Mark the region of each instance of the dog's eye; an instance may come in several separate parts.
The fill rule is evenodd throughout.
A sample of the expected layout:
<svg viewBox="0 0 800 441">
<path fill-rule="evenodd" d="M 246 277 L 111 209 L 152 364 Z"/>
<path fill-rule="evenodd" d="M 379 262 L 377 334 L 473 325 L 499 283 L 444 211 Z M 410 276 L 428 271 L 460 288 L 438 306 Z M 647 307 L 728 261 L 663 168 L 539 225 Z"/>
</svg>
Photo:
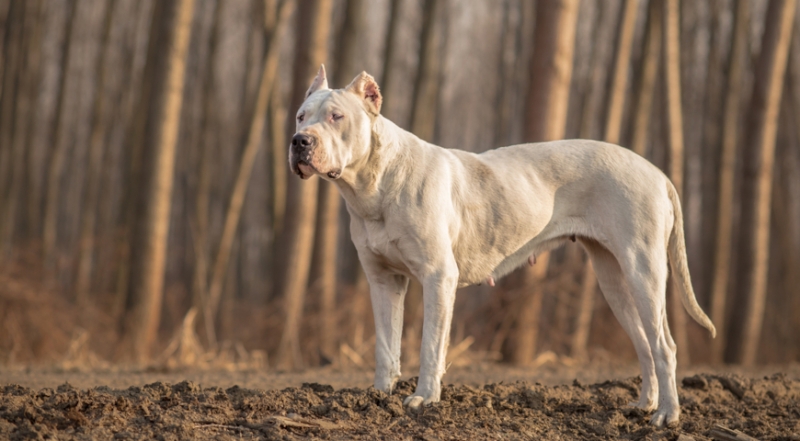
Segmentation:
<svg viewBox="0 0 800 441">
<path fill-rule="evenodd" d="M 338 121 L 342 119 L 343 117 L 343 115 L 338 113 L 333 113 L 331 116 L 332 120 L 334 121 Z"/>
<path fill-rule="evenodd" d="M 305 114 L 301 114 L 297 116 L 297 119 L 298 123 L 299 123 L 303 122 Z"/>
</svg>

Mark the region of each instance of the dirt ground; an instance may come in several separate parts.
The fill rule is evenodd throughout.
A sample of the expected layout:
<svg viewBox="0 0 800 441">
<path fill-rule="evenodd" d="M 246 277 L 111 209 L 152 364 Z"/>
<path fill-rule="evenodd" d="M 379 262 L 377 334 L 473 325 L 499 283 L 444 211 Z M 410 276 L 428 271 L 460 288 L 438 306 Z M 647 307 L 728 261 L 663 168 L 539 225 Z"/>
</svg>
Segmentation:
<svg viewBox="0 0 800 441">
<path fill-rule="evenodd" d="M 551 364 L 533 370 L 484 363 L 452 369 L 446 376 L 441 402 L 416 413 L 403 408 L 401 399 L 413 391 L 415 378 L 402 381 L 390 397 L 369 387 L 372 377 L 368 371 L 320 369 L 297 372 L 248 371 L 226 372 L 151 372 L 120 369 L 88 372 L 0 368 L 0 439 L 161 439 L 165 440 L 312 439 L 460 440 L 465 439 L 612 439 L 687 440 L 723 439 L 718 425 L 763 440 L 800 440 L 800 365 L 768 366 L 751 369 L 696 367 L 678 372 L 682 415 L 677 428 L 652 429 L 646 414 L 625 404 L 637 398 L 639 388 L 638 367 L 631 365 L 568 366 Z"/>
</svg>

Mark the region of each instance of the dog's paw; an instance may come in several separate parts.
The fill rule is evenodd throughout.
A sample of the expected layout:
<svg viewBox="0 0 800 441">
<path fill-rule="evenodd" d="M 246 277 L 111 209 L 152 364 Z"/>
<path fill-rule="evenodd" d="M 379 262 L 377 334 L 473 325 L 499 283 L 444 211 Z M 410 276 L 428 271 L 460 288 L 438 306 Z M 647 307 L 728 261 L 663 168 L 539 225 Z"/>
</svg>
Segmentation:
<svg viewBox="0 0 800 441">
<path fill-rule="evenodd" d="M 637 408 L 641 409 L 645 412 L 650 412 L 656 409 L 656 405 L 655 400 L 649 399 L 643 396 L 639 401 L 629 402 L 628 406 Z"/>
<path fill-rule="evenodd" d="M 422 406 L 427 406 L 439 401 L 439 399 L 434 397 L 425 397 L 415 394 L 407 397 L 404 401 L 404 405 L 411 409 L 418 409 Z"/>
<path fill-rule="evenodd" d="M 382 391 L 389 395 L 391 395 L 397 382 L 399 378 L 399 374 L 398 376 L 394 376 L 376 377 L 374 383 L 374 389 Z"/>
<path fill-rule="evenodd" d="M 650 423 L 657 427 L 663 427 L 661 426 L 672 427 L 677 426 L 679 419 L 680 413 L 680 409 L 677 407 L 673 408 L 661 408 L 656 411 L 651 418 Z"/>
</svg>

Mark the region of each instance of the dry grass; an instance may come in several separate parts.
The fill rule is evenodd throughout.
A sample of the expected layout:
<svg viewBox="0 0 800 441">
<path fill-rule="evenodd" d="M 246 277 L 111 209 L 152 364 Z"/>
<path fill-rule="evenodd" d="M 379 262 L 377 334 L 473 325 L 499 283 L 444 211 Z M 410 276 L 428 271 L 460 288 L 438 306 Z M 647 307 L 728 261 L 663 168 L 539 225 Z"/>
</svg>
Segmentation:
<svg viewBox="0 0 800 441">
<path fill-rule="evenodd" d="M 0 335 L 0 362 L 7 365 L 41 363 L 55 363 L 66 360 L 68 364 L 79 359 L 88 360 L 89 354 L 86 349 L 90 346 L 103 346 L 116 339 L 116 333 L 108 316 L 92 305 L 78 306 L 66 300 L 63 294 L 46 282 L 39 272 L 29 270 L 30 266 L 19 264 L 5 264 L 0 271 L 0 321 L 2 328 Z"/>
<path fill-rule="evenodd" d="M 172 370 L 190 368 L 195 369 L 238 370 L 264 369 L 267 365 L 267 353 L 262 350 L 247 351 L 240 342 L 225 341 L 216 348 L 207 349 L 203 347 L 196 333 L 195 321 L 198 311 L 193 307 L 185 316 L 182 323 L 161 355 L 154 362 L 152 366 L 164 370 Z"/>
<path fill-rule="evenodd" d="M 15 263 L 0 267 L 0 365 L 48 365 L 70 370 L 111 369 L 125 362 L 125 342 L 120 340 L 121 320 L 111 302 L 79 306 L 72 302 L 69 295 L 42 276 L 45 272 L 37 268 L 35 259 L 20 259 Z M 227 306 L 221 309 L 217 325 L 220 344 L 211 346 L 198 325 L 196 311 L 183 309 L 192 299 L 180 290 L 168 289 L 157 352 L 148 368 L 164 371 L 187 369 L 240 370 L 269 368 L 268 354 L 275 352 L 283 329 L 283 309 L 279 300 L 257 304 L 252 300 L 226 298 Z M 321 311 L 314 290 L 308 292 L 300 338 L 306 366 L 330 366 L 336 368 L 370 369 L 374 367 L 373 356 L 375 341 L 369 294 L 343 284 L 339 289 L 338 307 L 333 311 Z M 473 301 L 454 318 L 454 331 L 448 356 L 448 365 L 461 366 L 488 361 L 500 361 L 502 347 L 513 324 L 520 299 L 519 290 L 502 291 L 500 287 L 484 294 L 482 303 Z M 409 294 L 403 339 L 403 365 L 412 369 L 419 365 L 419 346 L 421 338 L 421 294 Z M 630 344 L 604 303 L 600 301 L 593 326 L 594 346 L 607 348 L 617 355 L 624 352 Z M 565 356 L 558 334 L 571 331 L 543 322 L 540 350 L 536 365 L 555 363 L 569 365 L 575 361 Z M 577 285 L 573 278 L 559 276 L 574 269 L 564 265 L 545 284 L 548 298 L 571 303 Z M 323 355 L 319 349 L 321 314 L 333 314 L 336 320 L 335 352 Z M 559 303 L 545 299 L 545 320 L 549 320 Z M 112 293 L 94 293 L 90 300 L 116 298 Z M 603 358 L 604 351 L 592 350 L 593 358 Z"/>
</svg>

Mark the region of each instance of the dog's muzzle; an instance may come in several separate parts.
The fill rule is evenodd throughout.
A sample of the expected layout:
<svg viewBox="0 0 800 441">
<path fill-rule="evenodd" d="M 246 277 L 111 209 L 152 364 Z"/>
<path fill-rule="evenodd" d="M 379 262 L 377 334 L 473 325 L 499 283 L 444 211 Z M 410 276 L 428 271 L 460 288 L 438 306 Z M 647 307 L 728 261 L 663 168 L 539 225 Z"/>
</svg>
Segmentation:
<svg viewBox="0 0 800 441">
<path fill-rule="evenodd" d="M 315 138 L 306 134 L 298 133 L 293 136 L 290 147 L 290 163 L 292 171 L 303 179 L 309 179 L 316 171 L 311 165 L 311 155 L 312 149 L 316 142 Z"/>
<path fill-rule="evenodd" d="M 331 179 L 337 179 L 342 175 L 342 170 L 338 168 L 331 169 L 324 171 L 319 169 L 320 165 L 314 163 L 312 152 L 317 143 L 317 139 L 309 135 L 298 133 L 293 136 L 290 148 L 290 166 L 293 172 L 303 179 L 308 179 L 316 173 L 320 173 Z"/>
</svg>

